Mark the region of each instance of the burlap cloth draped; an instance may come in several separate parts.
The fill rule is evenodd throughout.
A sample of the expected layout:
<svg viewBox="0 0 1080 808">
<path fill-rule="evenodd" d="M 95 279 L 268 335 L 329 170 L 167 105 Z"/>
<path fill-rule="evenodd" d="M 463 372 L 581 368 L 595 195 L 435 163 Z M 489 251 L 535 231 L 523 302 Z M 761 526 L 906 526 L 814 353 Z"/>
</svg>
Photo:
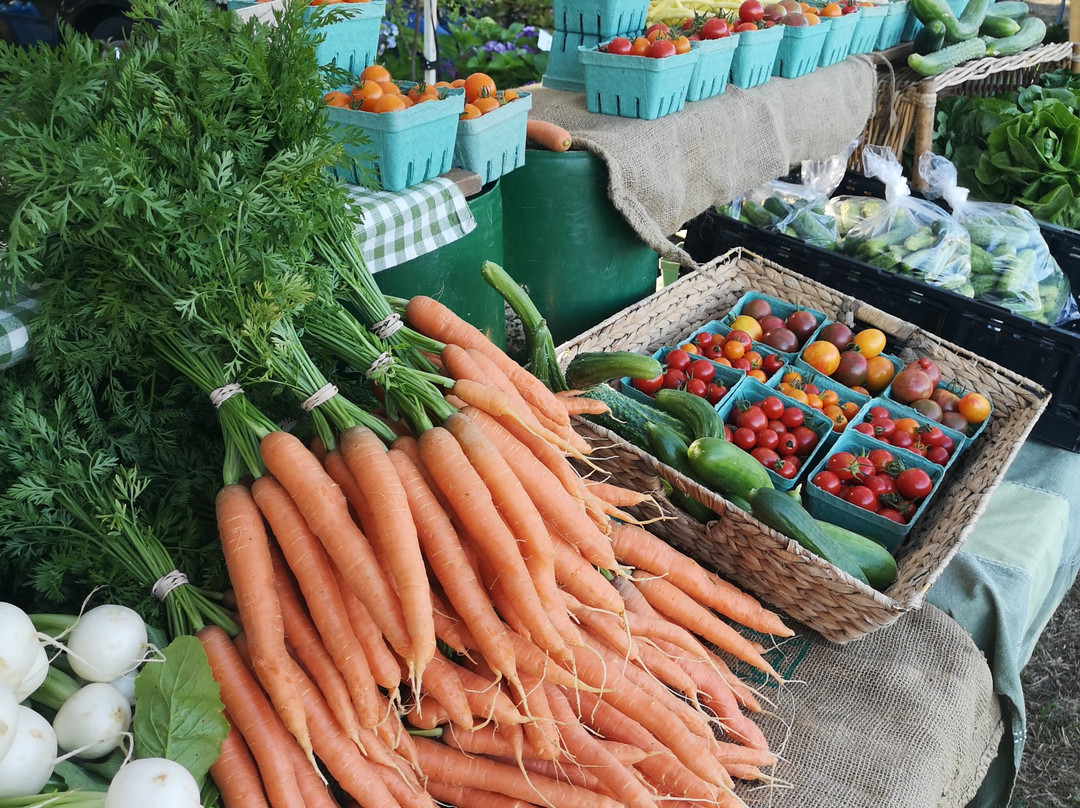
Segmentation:
<svg viewBox="0 0 1080 808">
<path fill-rule="evenodd" d="M 1003 730 L 1002 716 L 988 664 L 965 630 L 938 608 L 926 605 L 883 629 L 844 645 L 833 644 L 804 629 L 766 657 L 788 682 L 781 686 L 761 684 L 762 691 L 773 703 L 771 716 L 755 716 L 773 747 L 783 759 L 772 774 L 786 785 L 737 788 L 749 808 L 962 808 L 972 799 L 997 753 Z"/>
<path fill-rule="evenodd" d="M 531 117 L 561 125 L 572 134 L 576 148 L 587 149 L 604 160 L 609 170 L 609 195 L 613 203 L 646 243 L 659 253 L 686 266 L 694 266 L 693 260 L 668 240 L 689 220 L 714 204 L 721 203 L 761 183 L 782 176 L 802 160 L 835 155 L 860 136 L 875 108 L 878 75 L 869 58 L 855 56 L 797 79 L 772 78 L 763 85 L 745 91 L 729 84 L 718 97 L 687 103 L 682 111 L 651 121 L 588 113 L 584 95 L 531 85 L 532 101 Z"/>
</svg>

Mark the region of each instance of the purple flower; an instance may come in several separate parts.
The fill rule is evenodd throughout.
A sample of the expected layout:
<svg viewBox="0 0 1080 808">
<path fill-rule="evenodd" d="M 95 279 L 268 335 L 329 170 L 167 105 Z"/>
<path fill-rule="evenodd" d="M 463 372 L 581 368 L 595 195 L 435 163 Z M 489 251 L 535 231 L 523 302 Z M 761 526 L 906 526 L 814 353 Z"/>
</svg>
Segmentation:
<svg viewBox="0 0 1080 808">
<path fill-rule="evenodd" d="M 515 39 L 528 38 L 537 36 L 537 30 L 535 26 L 527 25 L 522 28 L 515 36 Z"/>
<path fill-rule="evenodd" d="M 499 53 L 508 51 L 513 49 L 512 45 L 508 43 L 505 43 L 494 40 L 489 40 L 483 44 L 482 49 L 486 51 Z"/>
</svg>

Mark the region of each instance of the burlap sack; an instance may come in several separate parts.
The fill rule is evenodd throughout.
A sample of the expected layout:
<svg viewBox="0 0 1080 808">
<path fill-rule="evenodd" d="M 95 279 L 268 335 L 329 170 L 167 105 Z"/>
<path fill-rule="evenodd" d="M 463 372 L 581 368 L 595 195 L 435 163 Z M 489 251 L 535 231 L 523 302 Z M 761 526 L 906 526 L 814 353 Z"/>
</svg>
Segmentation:
<svg viewBox="0 0 1080 808">
<path fill-rule="evenodd" d="M 720 96 L 686 104 L 682 111 L 651 121 L 588 113 L 584 95 L 536 86 L 527 87 L 532 94 L 531 117 L 559 124 L 571 133 L 577 148 L 586 148 L 604 160 L 609 170 L 609 197 L 645 242 L 660 254 L 685 266 L 694 266 L 693 260 L 669 240 L 685 223 L 714 204 L 725 202 L 757 185 L 786 174 L 793 164 L 838 153 L 861 135 L 876 105 L 877 71 L 867 58 L 853 56 L 831 67 L 818 69 L 798 79 L 771 78 L 766 84 L 744 91 L 730 84 Z"/>
<path fill-rule="evenodd" d="M 892 625 L 843 646 L 827 642 L 805 629 L 766 656 L 788 682 L 779 687 L 758 681 L 764 695 L 773 701 L 773 715 L 755 717 L 781 760 L 772 773 L 779 783 L 765 786 L 737 785 L 737 792 L 751 808 L 962 808 L 972 799 L 996 754 L 1004 727 L 988 664 L 967 633 L 941 610 L 928 605 L 907 614 Z"/>
</svg>

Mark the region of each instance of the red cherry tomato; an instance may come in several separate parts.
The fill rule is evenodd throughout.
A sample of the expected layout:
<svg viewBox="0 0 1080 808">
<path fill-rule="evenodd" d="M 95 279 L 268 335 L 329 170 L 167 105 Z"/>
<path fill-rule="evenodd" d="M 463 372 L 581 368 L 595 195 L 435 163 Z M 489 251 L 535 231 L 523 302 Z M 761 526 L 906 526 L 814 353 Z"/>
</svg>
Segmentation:
<svg viewBox="0 0 1080 808">
<path fill-rule="evenodd" d="M 798 449 L 796 453 L 799 457 L 804 457 L 810 454 L 818 444 L 819 438 L 815 432 L 804 424 L 794 428 L 791 432 L 795 437 L 798 443 Z"/>
<path fill-rule="evenodd" d="M 703 331 L 694 336 L 693 341 L 701 348 L 709 347 L 713 344 L 714 336 L 711 332 Z"/>
<path fill-rule="evenodd" d="M 779 443 L 779 434 L 774 430 L 767 427 L 757 432 L 757 441 L 756 445 L 766 448 L 775 450 Z"/>
<path fill-rule="evenodd" d="M 741 4 L 738 10 L 738 17 L 740 21 L 757 23 L 762 21 L 765 13 L 763 4 L 758 0 L 745 0 Z"/>
<path fill-rule="evenodd" d="M 894 522 L 898 524 L 906 524 L 906 520 L 901 515 L 898 511 L 892 508 L 881 508 L 875 512 L 877 515 Z"/>
<path fill-rule="evenodd" d="M 813 476 L 810 482 L 825 492 L 835 495 L 839 495 L 843 486 L 838 475 L 832 471 L 826 470 L 822 470 Z"/>
<path fill-rule="evenodd" d="M 878 472 L 885 472 L 890 464 L 896 459 L 893 453 L 886 449 L 873 449 L 866 455 Z"/>
<path fill-rule="evenodd" d="M 647 395 L 651 396 L 664 385 L 665 376 L 663 373 L 652 379 L 633 379 L 631 383 L 634 388 Z"/>
<path fill-rule="evenodd" d="M 875 417 L 870 422 L 872 429 L 872 434 L 876 437 L 882 440 L 888 440 L 892 434 L 896 431 L 895 424 L 891 417 Z"/>
<path fill-rule="evenodd" d="M 770 419 L 767 425 L 769 428 L 775 431 L 779 434 L 781 434 L 788 431 L 784 423 L 780 420 Z"/>
<path fill-rule="evenodd" d="M 770 420 L 780 419 L 783 413 L 785 407 L 783 402 L 778 396 L 768 396 L 761 401 L 758 405 Z"/>
<path fill-rule="evenodd" d="M 714 383 L 710 383 L 707 388 L 705 399 L 711 404 L 716 405 L 726 394 L 727 390 L 724 385 Z"/>
<path fill-rule="evenodd" d="M 927 449 L 925 457 L 935 464 L 943 466 L 947 464 L 950 456 L 949 452 L 940 446 L 932 446 Z"/>
<path fill-rule="evenodd" d="M 666 58 L 675 55 L 677 51 L 675 43 L 669 39 L 661 39 L 657 38 L 652 44 L 647 55 L 651 58 Z"/>
<path fill-rule="evenodd" d="M 784 364 L 784 359 L 777 354 L 770 354 L 763 355 L 762 362 L 762 369 L 767 376 L 772 376 L 782 368 Z"/>
<path fill-rule="evenodd" d="M 785 479 L 793 479 L 798 475 L 799 466 L 794 456 L 782 457 L 780 466 L 772 469 L 780 476 Z"/>
<path fill-rule="evenodd" d="M 684 371 L 676 368 L 670 368 L 664 372 L 664 378 L 663 387 L 673 389 L 681 389 L 685 386 L 686 380 L 686 375 Z"/>
<path fill-rule="evenodd" d="M 614 54 L 627 55 L 631 54 L 632 44 L 631 40 L 625 37 L 615 37 L 608 42 L 604 48 L 605 52 Z"/>
<path fill-rule="evenodd" d="M 856 431 L 871 437 L 876 437 L 873 426 L 867 422 L 863 422 L 856 425 L 852 428 Z"/>
<path fill-rule="evenodd" d="M 731 28 L 725 18 L 717 16 L 710 18 L 702 25 L 701 32 L 702 39 L 711 40 L 730 36 L 731 32 Z"/>
<path fill-rule="evenodd" d="M 734 430 L 732 442 L 738 447 L 744 450 L 748 451 L 756 446 L 756 433 L 751 429 L 745 426 L 740 426 Z"/>
<path fill-rule="evenodd" d="M 664 360 L 666 367 L 680 370 L 684 370 L 694 361 L 694 357 L 684 350 L 676 348 L 668 352 Z"/>
<path fill-rule="evenodd" d="M 780 457 L 774 450 L 761 447 L 756 447 L 750 451 L 751 455 L 767 468 L 772 468 L 781 461 Z"/>
<path fill-rule="evenodd" d="M 898 474 L 895 479 L 897 492 L 906 499 L 912 500 L 925 498 L 931 493 L 933 486 L 932 479 L 925 470 L 917 468 L 908 468 Z"/>
<path fill-rule="evenodd" d="M 843 483 L 853 479 L 853 470 L 856 458 L 853 453 L 845 451 L 840 451 L 830 455 L 826 462 L 826 469 L 836 475 Z"/>
<path fill-rule="evenodd" d="M 789 430 L 802 425 L 804 421 L 804 414 L 802 410 L 797 407 L 791 406 L 787 406 L 784 410 L 780 419 Z"/>
<path fill-rule="evenodd" d="M 844 500 L 857 507 L 870 511 L 874 511 L 877 509 L 878 497 L 871 489 L 864 485 L 854 485 L 848 487 L 843 491 L 842 496 Z"/>
<path fill-rule="evenodd" d="M 896 431 L 889 437 L 888 441 L 890 444 L 899 448 L 911 449 L 914 444 L 914 440 L 910 434 L 900 431 Z"/>
<path fill-rule="evenodd" d="M 782 457 L 794 455 L 800 446 L 798 440 L 793 433 L 787 432 L 778 437 L 777 453 Z"/>
<path fill-rule="evenodd" d="M 880 405 L 875 405 L 869 409 L 868 413 L 871 418 L 891 418 L 891 415 L 887 407 Z"/>
<path fill-rule="evenodd" d="M 752 405 L 745 409 L 736 411 L 735 422 L 736 426 L 743 427 L 747 427 L 755 433 L 767 427 L 768 419 L 760 406 Z"/>
<path fill-rule="evenodd" d="M 716 371 L 715 365 L 707 359 L 695 359 L 687 366 L 686 371 L 688 377 L 701 381 L 706 385 L 713 381 Z"/>
<path fill-rule="evenodd" d="M 699 378 L 689 377 L 686 383 L 685 390 L 690 393 L 699 397 L 705 398 L 707 391 L 707 383 Z"/>
</svg>

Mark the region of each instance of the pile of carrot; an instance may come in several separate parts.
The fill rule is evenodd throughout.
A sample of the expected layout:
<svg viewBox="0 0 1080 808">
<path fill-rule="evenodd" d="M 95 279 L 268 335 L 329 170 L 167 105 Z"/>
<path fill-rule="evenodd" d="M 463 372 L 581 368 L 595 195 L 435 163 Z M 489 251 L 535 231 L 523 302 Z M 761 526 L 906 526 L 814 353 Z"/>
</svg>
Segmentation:
<svg viewBox="0 0 1080 808">
<path fill-rule="evenodd" d="M 200 632 L 232 730 L 211 773 L 227 807 L 362 806 L 541 806 L 738 806 L 734 779 L 768 780 L 776 758 L 751 715 L 763 709 L 753 690 L 733 673 L 726 660 L 735 658 L 779 679 L 757 645 L 732 625 L 779 637 L 793 634 L 777 615 L 634 523 L 625 509 L 644 500 L 641 494 L 580 475 L 570 458 L 602 465 L 571 427 L 571 414 L 596 403 L 553 393 L 472 327 L 431 298 L 417 297 L 405 309 L 410 326 L 445 346 L 437 360 L 454 385 L 446 396 L 457 412 L 421 435 L 403 434 L 389 446 L 363 426 L 339 435 L 334 447 L 309 446 L 287 432 L 271 432 L 260 444 L 268 475 L 221 489 L 217 502 L 219 532 L 244 632 L 234 638 L 213 627 Z"/>
</svg>

